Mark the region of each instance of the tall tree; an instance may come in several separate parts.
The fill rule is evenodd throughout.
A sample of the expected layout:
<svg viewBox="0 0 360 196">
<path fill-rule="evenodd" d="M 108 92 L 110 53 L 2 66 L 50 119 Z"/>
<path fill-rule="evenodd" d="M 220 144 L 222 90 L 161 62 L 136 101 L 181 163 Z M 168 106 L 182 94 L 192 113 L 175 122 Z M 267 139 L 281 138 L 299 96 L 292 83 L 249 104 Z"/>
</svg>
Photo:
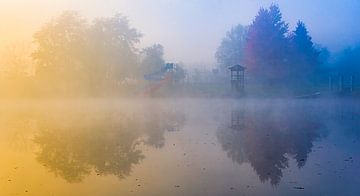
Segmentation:
<svg viewBox="0 0 360 196">
<path fill-rule="evenodd" d="M 132 78 L 138 75 L 137 71 L 138 67 L 138 51 L 135 45 L 139 42 L 142 35 L 134 28 L 130 26 L 128 19 L 120 14 L 117 14 L 112 17 L 95 19 L 90 28 L 89 35 L 89 54 L 87 63 L 92 67 L 90 74 L 94 80 L 99 82 L 98 87 L 104 91 L 106 88 L 115 89 L 121 88 L 124 83 L 128 78 Z"/>
<path fill-rule="evenodd" d="M 292 60 L 292 66 L 293 64 L 292 70 L 297 77 L 304 79 L 310 77 L 310 74 L 314 73 L 317 67 L 316 67 L 320 62 L 319 56 L 321 52 L 316 49 L 314 44 L 311 38 L 305 25 L 302 21 L 299 21 L 295 30 L 290 37 L 292 47 L 293 51 Z"/>
<path fill-rule="evenodd" d="M 43 26 L 39 31 L 34 34 L 34 42 L 38 45 L 32 57 L 36 60 L 37 66 L 37 77 L 40 79 L 42 87 L 47 87 L 48 91 L 65 93 L 69 93 L 73 89 L 79 88 L 83 79 L 84 74 L 83 69 L 85 67 L 84 60 L 87 56 L 85 54 L 86 50 L 88 25 L 85 19 L 75 12 L 67 11 Z"/>
<path fill-rule="evenodd" d="M 215 56 L 219 65 L 220 70 L 225 70 L 230 66 L 243 63 L 244 57 L 244 49 L 246 42 L 248 30 L 248 28 L 243 26 L 239 24 L 231 29 L 231 30 L 227 32 L 226 36 L 222 41 L 215 54 Z"/>
<path fill-rule="evenodd" d="M 269 9 L 261 8 L 249 28 L 247 43 L 245 47 L 246 59 L 246 66 L 253 77 L 260 81 L 273 83 L 284 77 L 287 72 L 287 64 L 288 59 L 287 55 L 288 47 L 288 40 L 286 36 L 288 32 L 288 24 L 282 20 L 282 15 L 278 6 L 276 5 L 271 5 Z"/>
<path fill-rule="evenodd" d="M 37 63 L 37 75 L 41 82 L 46 85 L 48 91 L 65 94 L 75 92 L 97 94 L 101 92 L 116 92 L 123 87 L 128 78 L 132 78 L 137 75 L 138 63 L 138 51 L 135 46 L 139 41 L 141 34 L 135 29 L 130 26 L 127 18 L 119 14 L 112 17 L 96 19 L 90 24 L 77 13 L 67 11 L 42 27 L 34 36 L 35 43 L 37 44 L 37 50 L 32 54 Z"/>
</svg>

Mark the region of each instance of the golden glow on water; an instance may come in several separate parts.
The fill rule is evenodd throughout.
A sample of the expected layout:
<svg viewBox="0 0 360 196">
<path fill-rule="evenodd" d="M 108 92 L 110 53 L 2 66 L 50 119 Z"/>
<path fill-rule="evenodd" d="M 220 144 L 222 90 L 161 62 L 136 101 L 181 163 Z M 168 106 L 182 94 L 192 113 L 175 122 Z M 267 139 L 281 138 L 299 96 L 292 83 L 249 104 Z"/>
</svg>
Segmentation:
<svg viewBox="0 0 360 196">
<path fill-rule="evenodd" d="M 283 101 L 276 102 L 258 101 L 243 103 L 232 100 L 170 100 L 122 100 L 37 101 L 3 102 L 0 111 L 0 195 L 71 196 L 84 195 L 235 195 L 243 194 L 256 195 L 284 195 L 304 193 L 328 192 L 329 184 L 336 183 L 343 188 L 329 187 L 333 193 L 340 193 L 347 187 L 352 186 L 345 182 L 349 179 L 359 182 L 357 166 L 359 142 L 355 133 L 349 132 L 344 136 L 341 130 L 346 130 L 355 125 L 353 110 L 345 105 L 341 105 L 343 116 L 338 119 L 336 115 L 339 111 L 332 104 L 332 113 L 327 109 L 331 104 L 291 101 L 286 106 L 282 106 Z M 340 182 L 336 171 L 343 166 L 347 170 L 341 170 L 342 178 Z M 306 187 L 302 193 L 293 187 Z M 356 188 L 348 189 L 349 194 L 357 192 Z M 328 117 L 334 119 L 329 122 Z"/>
<path fill-rule="evenodd" d="M 14 105 L 2 110 L 1 121 L 0 148 L 3 156 L 0 162 L 0 185 L 1 195 L 102 195 L 109 193 L 128 193 L 139 185 L 141 179 L 123 180 L 129 177 L 135 167 L 144 161 L 145 156 L 143 151 L 150 151 L 164 146 L 164 134 L 168 131 L 175 131 L 184 125 L 184 117 L 172 111 L 167 111 L 153 105 L 117 104 L 113 105 L 71 104 L 62 103 L 52 104 L 45 104 L 33 103 L 29 105 L 25 104 L 21 106 Z M 141 176 L 145 176 L 149 168 L 140 169 Z"/>
</svg>

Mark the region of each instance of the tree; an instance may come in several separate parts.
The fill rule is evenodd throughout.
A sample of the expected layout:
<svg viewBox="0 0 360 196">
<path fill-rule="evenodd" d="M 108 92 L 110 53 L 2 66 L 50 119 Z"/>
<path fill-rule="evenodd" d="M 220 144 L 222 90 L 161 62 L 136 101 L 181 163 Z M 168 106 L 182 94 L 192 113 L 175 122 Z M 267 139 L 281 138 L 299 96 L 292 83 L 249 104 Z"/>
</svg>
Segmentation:
<svg viewBox="0 0 360 196">
<path fill-rule="evenodd" d="M 165 61 L 163 58 L 164 53 L 164 49 L 162 45 L 158 44 L 155 44 L 142 50 L 142 54 L 141 69 L 142 69 L 144 74 L 150 74 L 154 72 L 160 71 L 163 66 L 165 65 Z"/>
<path fill-rule="evenodd" d="M 319 55 L 318 60 L 319 58 L 319 63 L 323 65 L 329 63 L 329 60 L 331 55 L 329 50 L 325 47 L 319 46 L 321 45 L 316 44 L 315 47 L 316 50 L 319 51 Z"/>
<path fill-rule="evenodd" d="M 335 62 L 335 70 L 333 70 L 342 74 L 352 75 L 356 75 L 358 77 L 359 74 L 360 76 L 360 45 L 356 45 L 358 46 L 350 47 L 349 47 L 343 50 L 338 56 Z"/>
<path fill-rule="evenodd" d="M 62 94 L 80 93 L 99 94 L 118 92 L 130 78 L 135 78 L 138 74 L 138 51 L 135 45 L 139 42 L 141 35 L 138 31 L 130 26 L 127 18 L 119 14 L 108 18 L 99 18 L 95 20 L 90 24 L 77 13 L 68 11 L 43 26 L 34 36 L 34 40 L 37 45 L 37 50 L 32 54 L 37 63 L 37 76 L 39 79 L 39 83 L 46 84 L 48 92 L 54 92 Z"/>
<path fill-rule="evenodd" d="M 86 51 L 88 33 L 88 22 L 75 12 L 67 11 L 43 26 L 39 31 L 34 34 L 34 42 L 36 43 L 37 47 L 35 51 L 32 55 L 37 64 L 37 68 L 36 73 L 39 80 L 39 84 L 46 88 L 48 92 L 68 93 L 73 89 L 79 89 L 84 78 L 83 70 L 86 65 L 83 60 L 87 58 Z"/>
<path fill-rule="evenodd" d="M 243 26 L 239 24 L 231 29 L 231 30 L 227 32 L 226 36 L 222 41 L 216 52 L 215 56 L 219 65 L 220 70 L 225 70 L 230 66 L 243 63 L 244 57 L 244 48 L 246 44 L 247 35 L 248 31 L 248 28 Z"/>
<path fill-rule="evenodd" d="M 314 44 L 311 38 L 305 25 L 302 21 L 299 21 L 295 30 L 290 37 L 291 44 L 293 52 L 292 59 L 292 63 L 293 65 L 292 70 L 297 77 L 303 79 L 308 78 L 311 74 L 315 72 L 316 69 L 320 62 L 319 56 L 321 52 L 317 49 L 316 49 Z"/>
<path fill-rule="evenodd" d="M 130 26 L 128 19 L 120 14 L 116 14 L 115 16 L 107 18 L 99 18 L 95 20 L 91 26 L 89 34 L 90 34 L 88 42 L 90 42 L 88 64 L 90 64 L 93 72 L 91 72 L 100 83 L 100 88 L 105 88 L 118 89 L 124 80 L 137 76 L 138 60 L 137 48 L 134 46 L 139 42 L 142 35 L 134 28 Z"/>
<path fill-rule="evenodd" d="M 0 75 L 7 78 L 16 79 L 21 79 L 35 75 L 34 74 L 34 64 L 31 55 L 32 48 L 30 43 L 15 43 L 8 46 L 5 51 L 2 55 L 2 61 L 0 64 L 0 69 L 2 72 Z"/>
<path fill-rule="evenodd" d="M 183 63 L 178 63 L 175 67 L 173 78 L 175 82 L 181 82 L 185 80 L 187 74 L 185 69 Z"/>
<path fill-rule="evenodd" d="M 288 24 L 282 21 L 282 16 L 279 7 L 275 5 L 271 5 L 269 9 L 261 8 L 249 28 L 247 43 L 245 47 L 246 61 L 246 65 L 251 75 L 261 82 L 271 84 L 282 79 L 286 75 L 288 60 L 287 54 L 288 48 L 288 41 L 286 34 L 288 31 Z"/>
<path fill-rule="evenodd" d="M 1 96 L 20 97 L 18 96 L 29 96 L 33 95 L 34 90 L 33 76 L 34 78 L 34 63 L 31 57 L 31 53 L 33 49 L 31 43 L 22 42 L 24 43 L 15 43 L 8 45 L 1 56 L 0 61 L 0 89 L 2 89 Z"/>
<path fill-rule="evenodd" d="M 359 44 L 352 47 L 348 47 L 345 49 L 334 55 L 334 62 L 328 68 L 329 71 L 333 74 L 337 74 L 341 75 L 345 77 L 345 80 L 349 80 L 350 75 L 355 77 L 354 83 L 355 89 L 356 92 L 358 86 L 360 86 L 360 80 L 359 82 L 360 74 L 360 44 Z M 326 75 L 326 79 L 328 79 L 328 75 Z"/>
</svg>

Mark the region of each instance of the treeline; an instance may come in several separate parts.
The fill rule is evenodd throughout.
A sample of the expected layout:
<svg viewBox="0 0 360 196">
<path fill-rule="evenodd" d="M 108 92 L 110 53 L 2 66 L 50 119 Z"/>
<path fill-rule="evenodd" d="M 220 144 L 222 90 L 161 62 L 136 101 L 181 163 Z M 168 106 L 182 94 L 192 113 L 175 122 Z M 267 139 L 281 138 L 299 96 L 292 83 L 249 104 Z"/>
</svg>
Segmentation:
<svg viewBox="0 0 360 196">
<path fill-rule="evenodd" d="M 104 96 L 130 94 L 144 83 L 143 75 L 161 69 L 165 62 L 163 58 L 164 50 L 160 44 L 155 44 L 147 48 L 140 48 L 139 45 L 142 34 L 130 25 L 126 17 L 119 14 L 105 18 L 99 18 L 89 21 L 82 17 L 77 12 L 67 11 L 42 26 L 33 36 L 33 45 L 17 45 L 6 50 L 2 57 L 0 73 L 1 96 Z"/>
<path fill-rule="evenodd" d="M 289 25 L 282 19 L 282 15 L 277 5 L 272 5 L 267 9 L 261 8 L 252 23 L 248 26 L 239 25 L 231 29 L 223 40 L 216 53 L 216 57 L 219 65 L 220 70 L 226 71 L 227 67 L 237 64 L 244 65 L 247 69 L 250 84 L 255 84 L 263 89 L 273 88 L 300 91 L 312 86 L 316 80 L 316 76 L 321 70 L 322 65 L 327 62 L 328 53 L 327 49 L 321 47 L 313 42 L 304 22 L 298 21 L 296 28 L 292 31 L 289 30 Z"/>
<path fill-rule="evenodd" d="M 359 44 L 352 47 L 349 47 L 340 52 L 341 53 L 336 54 L 336 58 L 337 59 L 333 60 L 332 65 L 330 69 L 332 73 L 338 73 L 344 75 L 349 75 L 360 76 L 360 44 Z"/>
<path fill-rule="evenodd" d="M 128 19 L 120 14 L 109 17 L 97 18 L 91 21 L 84 18 L 76 12 L 67 11 L 45 24 L 35 33 L 31 44 L 16 44 L 9 47 L 2 54 L 0 60 L 0 97 L 62 97 L 136 95 L 150 83 L 144 80 L 144 75 L 155 74 L 164 68 L 164 47 L 158 43 L 146 48 L 139 47 L 142 34 L 130 25 Z M 185 95 L 197 95 L 206 89 L 207 94 L 213 96 L 229 94 L 229 78 L 224 73 L 228 72 L 228 67 L 237 64 L 246 66 L 246 89 L 249 94 L 253 93 L 266 95 L 271 94 L 277 95 L 282 92 L 300 94 L 318 91 L 320 86 L 327 88 L 328 77 L 332 74 L 343 74 L 360 76 L 360 46 L 349 48 L 336 55 L 331 55 L 327 49 L 313 42 L 304 22 L 299 21 L 294 29 L 290 30 L 288 24 L 282 18 L 281 11 L 277 5 L 272 5 L 268 8 L 261 8 L 252 22 L 249 26 L 238 25 L 230 30 L 222 41 L 215 54 L 219 66 L 218 70 L 205 74 L 207 83 L 198 88 L 193 88 L 194 83 L 199 84 L 200 77 L 195 74 L 191 78 L 180 65 L 175 69 L 174 80 L 179 81 L 187 77 L 188 83 L 180 89 L 170 85 L 158 94 L 161 96 L 176 92 L 180 92 Z"/>
</svg>

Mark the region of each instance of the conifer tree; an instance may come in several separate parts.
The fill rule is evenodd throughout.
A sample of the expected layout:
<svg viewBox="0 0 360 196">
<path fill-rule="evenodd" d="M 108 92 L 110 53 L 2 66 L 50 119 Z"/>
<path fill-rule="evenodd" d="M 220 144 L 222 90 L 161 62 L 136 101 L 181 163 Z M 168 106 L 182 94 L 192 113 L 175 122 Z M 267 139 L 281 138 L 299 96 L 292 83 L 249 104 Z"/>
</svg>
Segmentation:
<svg viewBox="0 0 360 196">
<path fill-rule="evenodd" d="M 246 46 L 246 65 L 251 75 L 259 81 L 262 80 L 263 83 L 272 83 L 278 81 L 286 76 L 288 67 L 288 48 L 289 42 L 286 36 L 288 32 L 288 24 L 282 20 L 282 15 L 278 6 L 276 5 L 271 5 L 269 9 L 261 8 L 249 28 L 248 38 Z"/>
<path fill-rule="evenodd" d="M 311 73 L 315 71 L 316 67 L 319 63 L 319 56 L 320 52 L 316 49 L 311 37 L 309 34 L 305 24 L 301 21 L 299 21 L 295 30 L 290 37 L 292 47 L 293 51 L 292 60 L 292 64 L 293 68 L 292 69 L 297 75 L 303 79 L 308 78 Z"/>
</svg>

